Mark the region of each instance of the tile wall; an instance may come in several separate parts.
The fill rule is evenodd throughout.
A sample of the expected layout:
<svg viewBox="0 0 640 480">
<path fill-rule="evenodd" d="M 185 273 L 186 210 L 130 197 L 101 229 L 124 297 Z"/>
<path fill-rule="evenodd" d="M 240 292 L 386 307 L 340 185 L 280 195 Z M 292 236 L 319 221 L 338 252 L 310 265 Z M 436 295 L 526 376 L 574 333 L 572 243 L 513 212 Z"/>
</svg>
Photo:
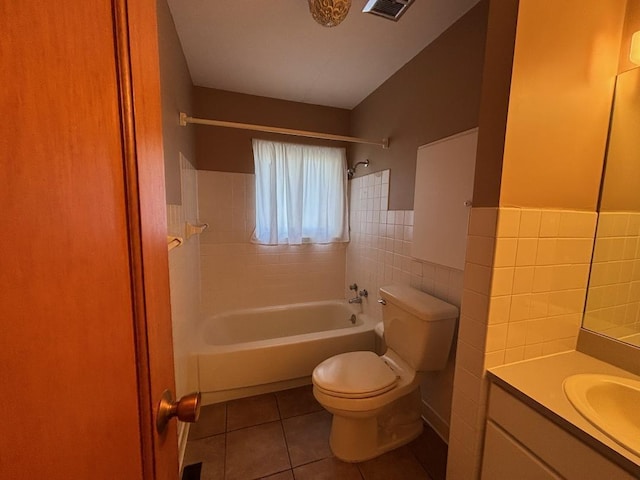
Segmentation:
<svg viewBox="0 0 640 480">
<path fill-rule="evenodd" d="M 200 288 L 200 257 L 199 236 L 185 239 L 185 226 L 186 222 L 196 223 L 198 207 L 197 200 L 197 182 L 196 171 L 187 159 L 181 155 L 180 161 L 181 177 L 181 205 L 167 205 L 167 217 L 168 235 L 178 236 L 184 238 L 184 244 L 169 251 L 169 263 L 174 357 L 177 397 L 197 389 L 197 383 L 189 364 L 190 360 L 191 342 L 194 330 L 199 318 Z"/>
<path fill-rule="evenodd" d="M 201 305 L 203 314 L 214 314 L 228 310 L 331 299 L 344 298 L 346 244 L 312 245 L 290 246 L 286 245 L 274 246 L 259 245 L 249 242 L 255 226 L 255 178 L 253 174 L 248 174 L 208 171 L 197 171 L 198 186 L 199 220 L 210 225 L 200 237 L 201 271 Z"/>
<path fill-rule="evenodd" d="M 411 257 L 411 245 L 413 237 L 413 211 L 388 211 L 389 170 L 385 170 L 350 180 L 350 213 L 351 241 L 347 248 L 345 297 L 353 296 L 353 292 L 348 289 L 348 284 L 357 283 L 360 289 L 367 289 L 370 295 L 363 303 L 363 310 L 381 321 L 381 310 L 377 301 L 379 288 L 384 285 L 393 284 L 410 285 L 460 307 L 462 295 L 463 272 L 443 266 L 418 260 Z M 447 439 L 453 384 L 454 362 L 455 355 L 453 351 L 448 366 L 444 371 L 429 373 L 423 384 L 423 413 L 429 422 L 443 438 Z"/>
<path fill-rule="evenodd" d="M 380 317 L 381 313 L 376 301 L 379 287 L 390 283 L 408 285 L 427 292 L 459 307 L 462 293 L 462 271 L 432 263 L 424 262 L 411 257 L 414 214 L 413 210 L 388 211 L 389 170 L 353 179 L 350 183 L 350 215 L 351 241 L 347 249 L 347 283 L 359 282 L 361 286 L 368 289 L 373 295 L 365 305 L 367 312 Z M 353 293 L 346 289 L 344 294 L 348 296 Z"/>
<path fill-rule="evenodd" d="M 487 384 L 485 369 L 507 363 L 575 349 L 585 299 L 597 214 L 590 212 L 509 208 L 473 208 L 470 219 L 461 316 L 458 340 L 449 447 L 448 478 L 453 480 L 474 478 L 478 476 L 483 444 Z"/>
<path fill-rule="evenodd" d="M 585 323 L 591 329 L 617 337 L 640 333 L 640 212 L 604 212 L 599 215 L 597 240 L 596 238 L 590 284 L 585 316 Z"/>
</svg>

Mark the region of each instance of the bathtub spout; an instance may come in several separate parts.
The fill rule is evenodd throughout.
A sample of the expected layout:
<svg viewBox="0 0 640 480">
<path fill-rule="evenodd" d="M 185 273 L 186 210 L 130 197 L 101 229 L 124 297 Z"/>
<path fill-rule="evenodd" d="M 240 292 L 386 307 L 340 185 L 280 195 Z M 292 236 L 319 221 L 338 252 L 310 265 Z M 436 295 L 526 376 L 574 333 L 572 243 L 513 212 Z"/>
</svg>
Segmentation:
<svg viewBox="0 0 640 480">
<path fill-rule="evenodd" d="M 348 300 L 349 305 L 350 304 L 355 304 L 353 303 L 360 304 L 362 303 L 362 298 L 360 297 L 355 297 Z"/>
</svg>

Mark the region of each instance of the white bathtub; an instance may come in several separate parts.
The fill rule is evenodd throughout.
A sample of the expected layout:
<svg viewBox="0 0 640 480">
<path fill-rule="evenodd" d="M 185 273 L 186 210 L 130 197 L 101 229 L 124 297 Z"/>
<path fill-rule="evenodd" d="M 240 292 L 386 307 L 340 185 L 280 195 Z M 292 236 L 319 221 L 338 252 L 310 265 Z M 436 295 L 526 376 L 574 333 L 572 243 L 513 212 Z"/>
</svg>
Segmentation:
<svg viewBox="0 0 640 480">
<path fill-rule="evenodd" d="M 357 350 L 375 350 L 374 321 L 359 312 L 359 305 L 354 306 L 342 301 L 326 301 L 242 310 L 217 315 L 204 319 L 200 327 L 196 350 L 198 384 L 205 404 L 308 383 L 313 369 L 323 360 L 339 353 Z"/>
</svg>

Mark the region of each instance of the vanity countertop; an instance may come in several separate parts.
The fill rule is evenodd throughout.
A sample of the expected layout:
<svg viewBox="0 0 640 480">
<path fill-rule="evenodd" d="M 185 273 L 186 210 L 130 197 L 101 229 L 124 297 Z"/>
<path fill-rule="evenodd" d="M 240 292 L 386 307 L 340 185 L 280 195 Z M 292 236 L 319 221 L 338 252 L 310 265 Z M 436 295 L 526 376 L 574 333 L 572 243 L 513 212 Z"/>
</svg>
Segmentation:
<svg viewBox="0 0 640 480">
<path fill-rule="evenodd" d="M 611 375 L 638 380 L 639 377 L 627 371 L 577 351 L 571 351 L 492 368 L 488 371 L 490 380 L 592 447 L 603 455 L 640 478 L 640 457 L 621 446 L 590 423 L 571 405 L 563 390 L 563 381 L 571 375 L 585 373 Z"/>
</svg>

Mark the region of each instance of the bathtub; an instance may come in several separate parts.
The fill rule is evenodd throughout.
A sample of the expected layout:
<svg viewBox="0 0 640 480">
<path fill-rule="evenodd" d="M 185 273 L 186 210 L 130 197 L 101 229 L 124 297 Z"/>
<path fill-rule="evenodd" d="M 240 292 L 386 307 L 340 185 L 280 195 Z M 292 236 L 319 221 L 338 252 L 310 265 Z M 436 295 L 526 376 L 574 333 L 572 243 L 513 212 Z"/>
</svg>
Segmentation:
<svg viewBox="0 0 640 480">
<path fill-rule="evenodd" d="M 359 350 L 375 350 L 375 321 L 366 315 L 359 313 L 360 305 L 350 305 L 344 301 L 323 301 L 234 311 L 205 318 L 200 325 L 196 348 L 197 375 L 199 388 L 203 395 L 203 404 L 211 403 L 310 383 L 310 376 L 316 365 L 327 358 L 343 352 Z"/>
</svg>

